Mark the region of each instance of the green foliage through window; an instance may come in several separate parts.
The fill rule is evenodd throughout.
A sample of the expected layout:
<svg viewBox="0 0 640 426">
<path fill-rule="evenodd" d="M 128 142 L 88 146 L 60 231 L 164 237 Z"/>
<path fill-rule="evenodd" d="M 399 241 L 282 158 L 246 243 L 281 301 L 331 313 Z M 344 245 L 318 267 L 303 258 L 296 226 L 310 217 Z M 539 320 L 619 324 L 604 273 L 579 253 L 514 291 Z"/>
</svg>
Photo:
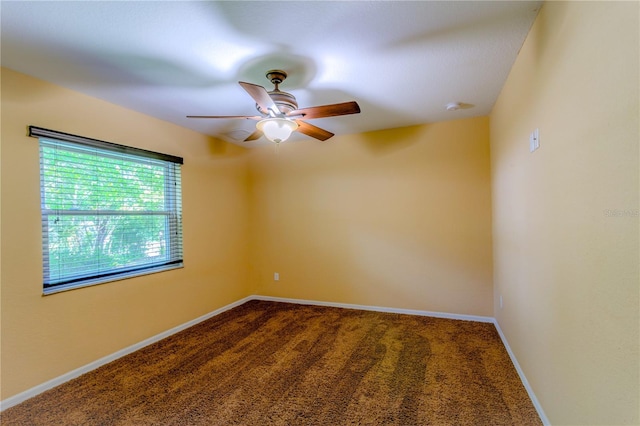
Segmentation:
<svg viewBox="0 0 640 426">
<path fill-rule="evenodd" d="M 182 251 L 180 165 L 174 162 L 45 138 L 40 138 L 42 220 L 43 226 L 44 288 L 85 285 L 182 265 Z"/>
</svg>

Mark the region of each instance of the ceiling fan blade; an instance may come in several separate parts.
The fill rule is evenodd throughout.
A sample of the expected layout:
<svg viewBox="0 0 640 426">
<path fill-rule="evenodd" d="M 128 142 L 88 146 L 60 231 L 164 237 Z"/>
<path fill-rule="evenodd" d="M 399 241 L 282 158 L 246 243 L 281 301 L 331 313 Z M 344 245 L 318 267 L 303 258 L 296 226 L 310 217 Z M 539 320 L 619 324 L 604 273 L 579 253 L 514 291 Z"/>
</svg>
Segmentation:
<svg viewBox="0 0 640 426">
<path fill-rule="evenodd" d="M 256 140 L 263 136 L 263 132 L 257 129 L 243 141 L 246 142 Z"/>
<path fill-rule="evenodd" d="M 258 116 L 200 116 L 190 115 L 185 117 L 190 118 L 195 118 L 216 119 L 248 119 L 259 120 L 263 118 L 264 117 Z"/>
<path fill-rule="evenodd" d="M 298 125 L 297 131 L 306 135 L 322 141 L 325 141 L 335 135 L 328 131 L 301 120 L 295 120 Z"/>
<path fill-rule="evenodd" d="M 310 119 L 355 114 L 360 113 L 360 108 L 356 101 L 351 101 L 349 102 L 320 106 L 311 107 L 294 110 L 287 114 L 289 116 L 295 116 L 302 115 L 302 120 Z"/>
<path fill-rule="evenodd" d="M 250 83 L 244 82 L 238 82 L 248 93 L 264 111 L 272 111 L 276 114 L 279 114 L 280 112 L 277 106 L 264 87 Z"/>
</svg>

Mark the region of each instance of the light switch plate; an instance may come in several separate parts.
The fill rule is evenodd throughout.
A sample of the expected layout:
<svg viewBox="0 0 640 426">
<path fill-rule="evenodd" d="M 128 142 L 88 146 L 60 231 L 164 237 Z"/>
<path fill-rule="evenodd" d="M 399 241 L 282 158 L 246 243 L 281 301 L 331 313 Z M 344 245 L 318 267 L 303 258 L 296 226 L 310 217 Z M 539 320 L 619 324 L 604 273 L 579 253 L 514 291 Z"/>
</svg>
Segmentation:
<svg viewBox="0 0 640 426">
<path fill-rule="evenodd" d="M 540 147 L 539 132 L 539 128 L 536 128 L 530 135 L 529 143 L 530 147 L 530 152 L 534 152 L 536 150 Z"/>
</svg>

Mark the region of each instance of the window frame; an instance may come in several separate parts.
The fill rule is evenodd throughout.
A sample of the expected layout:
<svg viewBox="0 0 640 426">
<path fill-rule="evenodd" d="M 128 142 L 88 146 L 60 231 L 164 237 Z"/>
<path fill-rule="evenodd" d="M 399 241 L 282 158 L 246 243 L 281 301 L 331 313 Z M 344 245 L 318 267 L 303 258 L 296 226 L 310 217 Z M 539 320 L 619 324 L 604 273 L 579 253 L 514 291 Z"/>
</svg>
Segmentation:
<svg viewBox="0 0 640 426">
<path fill-rule="evenodd" d="M 179 157 L 122 145 L 29 125 L 28 135 L 39 139 L 41 206 L 43 273 L 43 294 L 47 295 L 73 289 L 80 288 L 183 267 L 182 242 L 182 213 L 181 166 L 184 160 Z M 45 209 L 43 147 L 49 147 L 60 144 L 61 149 L 79 152 L 93 150 L 100 158 L 108 158 L 112 152 L 114 157 L 124 157 L 125 161 L 152 162 L 165 168 L 164 177 L 164 208 L 156 210 L 97 210 Z M 49 268 L 49 218 L 52 214 L 58 217 L 75 216 L 113 217 L 118 216 L 164 216 L 166 229 L 163 242 L 167 252 L 162 261 L 116 267 L 104 270 L 97 268 L 87 273 L 69 275 L 62 279 L 52 280 Z"/>
</svg>

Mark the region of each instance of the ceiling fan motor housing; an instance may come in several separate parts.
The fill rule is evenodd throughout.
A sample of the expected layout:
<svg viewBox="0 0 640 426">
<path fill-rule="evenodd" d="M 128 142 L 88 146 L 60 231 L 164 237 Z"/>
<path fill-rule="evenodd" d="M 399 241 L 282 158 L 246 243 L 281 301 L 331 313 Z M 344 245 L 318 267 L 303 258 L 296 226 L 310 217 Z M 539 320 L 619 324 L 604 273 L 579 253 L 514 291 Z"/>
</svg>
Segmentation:
<svg viewBox="0 0 640 426">
<path fill-rule="evenodd" d="M 277 90 L 269 91 L 268 93 L 274 102 L 277 106 L 281 113 L 286 114 L 299 108 L 295 97 L 289 93 Z M 268 111 L 263 110 L 258 104 L 256 107 L 260 112 L 264 114 L 268 114 Z"/>
<path fill-rule="evenodd" d="M 287 78 L 287 72 L 280 70 L 271 70 L 266 72 L 266 77 L 276 88 L 268 93 L 282 114 L 286 114 L 299 108 L 295 97 L 291 94 L 286 92 L 280 91 L 278 86 Z M 266 111 L 256 104 L 257 110 L 263 114 L 269 115 L 269 111 Z"/>
</svg>

